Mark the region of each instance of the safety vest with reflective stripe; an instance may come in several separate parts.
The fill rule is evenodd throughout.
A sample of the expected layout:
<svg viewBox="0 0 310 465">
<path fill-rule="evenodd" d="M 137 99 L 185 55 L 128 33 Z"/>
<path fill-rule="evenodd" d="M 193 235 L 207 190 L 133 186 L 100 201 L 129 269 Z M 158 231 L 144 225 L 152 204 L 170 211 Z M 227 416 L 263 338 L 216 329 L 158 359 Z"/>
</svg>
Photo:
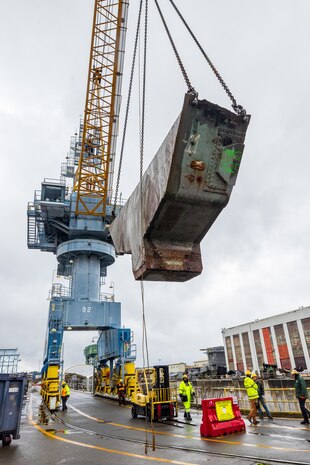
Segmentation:
<svg viewBox="0 0 310 465">
<path fill-rule="evenodd" d="M 244 385 L 246 389 L 247 393 L 248 396 L 250 400 L 259 398 L 258 390 L 258 386 L 254 381 L 253 379 L 247 376 L 246 376 L 244 380 Z"/>
<path fill-rule="evenodd" d="M 62 387 L 61 393 L 61 397 L 69 396 L 70 394 L 70 389 L 68 385 L 66 383 L 66 385 Z"/>
</svg>

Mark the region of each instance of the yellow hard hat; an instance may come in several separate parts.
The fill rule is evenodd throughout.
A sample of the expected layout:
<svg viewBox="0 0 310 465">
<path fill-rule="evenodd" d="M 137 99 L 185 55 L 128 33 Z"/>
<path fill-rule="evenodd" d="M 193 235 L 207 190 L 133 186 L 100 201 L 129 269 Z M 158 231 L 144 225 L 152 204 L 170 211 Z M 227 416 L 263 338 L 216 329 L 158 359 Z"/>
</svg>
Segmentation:
<svg viewBox="0 0 310 465">
<path fill-rule="evenodd" d="M 251 375 L 251 371 L 250 370 L 246 370 L 245 374 L 247 375 Z"/>
<path fill-rule="evenodd" d="M 62 385 L 65 385 L 67 383 L 64 381 L 63 380 Z"/>
<path fill-rule="evenodd" d="M 252 373 L 251 376 L 252 380 L 254 378 L 257 378 L 258 377 L 256 373 Z"/>
<path fill-rule="evenodd" d="M 291 371 L 291 375 L 299 374 L 299 372 L 295 369 L 294 369 Z"/>
<path fill-rule="evenodd" d="M 183 377 L 183 379 L 188 379 L 188 375 L 186 374 L 184 374 Z"/>
</svg>

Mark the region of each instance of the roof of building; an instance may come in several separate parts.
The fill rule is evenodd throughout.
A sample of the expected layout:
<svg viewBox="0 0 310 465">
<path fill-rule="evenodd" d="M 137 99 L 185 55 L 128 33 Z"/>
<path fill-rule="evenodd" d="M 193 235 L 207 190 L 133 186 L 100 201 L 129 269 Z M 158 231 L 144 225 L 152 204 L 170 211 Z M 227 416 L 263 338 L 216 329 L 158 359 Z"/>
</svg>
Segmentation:
<svg viewBox="0 0 310 465">
<path fill-rule="evenodd" d="M 298 309 L 274 315 L 261 319 L 256 319 L 252 321 L 244 323 L 227 328 L 222 328 L 222 333 L 224 333 L 235 328 L 239 328 L 243 326 L 253 325 L 255 326 L 256 325 L 261 326 L 261 323 L 272 319 L 278 319 L 280 320 L 281 318 L 285 319 L 286 317 L 290 318 L 290 315 L 297 314 L 301 314 L 305 313 L 306 315 L 304 316 L 310 316 L 310 306 L 306 306 L 308 307 L 299 307 Z"/>
</svg>

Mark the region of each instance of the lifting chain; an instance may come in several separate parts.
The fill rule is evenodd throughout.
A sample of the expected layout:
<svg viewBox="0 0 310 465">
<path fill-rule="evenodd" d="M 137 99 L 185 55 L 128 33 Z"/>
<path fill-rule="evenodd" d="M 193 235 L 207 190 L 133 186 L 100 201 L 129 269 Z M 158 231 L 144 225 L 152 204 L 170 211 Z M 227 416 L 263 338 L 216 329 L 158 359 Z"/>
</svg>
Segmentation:
<svg viewBox="0 0 310 465">
<path fill-rule="evenodd" d="M 140 30 L 141 16 L 143 0 L 140 0 L 140 4 L 138 18 L 134 47 L 127 102 L 124 123 L 124 127 L 120 153 L 120 158 L 117 177 L 112 215 L 115 216 L 117 199 L 118 195 L 123 157 L 124 147 L 127 129 L 128 117 L 132 91 L 133 78 L 136 59 L 138 41 Z M 236 114 L 246 116 L 246 110 L 240 105 L 239 105 L 222 77 L 204 50 L 181 13 L 175 4 L 173 0 L 169 0 L 172 6 L 175 10 L 191 36 L 222 86 L 232 102 L 232 107 Z M 145 0 L 145 21 L 144 44 L 143 80 L 142 110 L 140 140 L 140 180 L 142 179 L 143 171 L 144 137 L 145 119 L 145 92 L 146 70 L 147 29 L 148 5 L 148 0 Z M 176 57 L 180 68 L 188 89 L 188 93 L 194 95 L 196 100 L 198 97 L 198 93 L 192 85 L 189 78 L 171 35 L 157 0 L 154 0 L 164 26 Z"/>
<path fill-rule="evenodd" d="M 157 0 L 154 0 L 158 10 L 160 16 L 166 31 L 171 44 L 176 57 L 188 89 L 188 93 L 194 95 L 196 100 L 198 98 L 198 94 L 194 87 L 192 86 L 186 71 L 176 47 L 169 30 L 166 22 L 163 16 L 162 12 L 160 8 Z"/>
<path fill-rule="evenodd" d="M 144 45 L 143 64 L 142 87 L 142 99 L 141 118 L 140 141 L 140 182 L 141 182 L 143 174 L 144 145 L 145 125 L 145 111 L 146 89 L 146 76 L 147 54 L 147 45 L 148 23 L 148 0 L 145 0 L 145 16 L 144 39 Z M 141 187 L 142 189 L 142 182 Z M 141 198 L 142 200 L 142 195 Z"/>
<path fill-rule="evenodd" d="M 141 125 L 140 130 L 140 207 L 141 229 L 142 231 L 143 215 L 143 206 L 142 183 L 143 172 L 144 150 L 145 122 L 146 96 L 147 55 L 147 46 L 148 24 L 148 0 L 145 0 L 145 9 L 144 32 L 143 66 L 142 77 L 142 96 L 140 122 Z M 142 349 L 143 367 L 147 366 L 148 370 L 150 366 L 149 361 L 149 355 L 147 331 L 145 310 L 144 289 L 143 273 L 140 283 L 142 311 Z M 151 413 L 151 418 L 152 446 L 152 450 L 155 451 L 155 432 Z M 149 445 L 148 436 L 148 429 L 146 426 L 145 431 L 145 454 L 147 454 Z M 146 411 L 145 421 L 148 422 L 147 411 Z"/>
<path fill-rule="evenodd" d="M 212 70 L 229 97 L 232 102 L 232 107 L 235 112 L 239 115 L 246 116 L 246 110 L 242 106 L 237 104 L 236 100 L 229 89 L 225 82 L 205 52 L 187 23 L 185 19 L 175 4 L 173 0 L 169 0 L 171 4 L 175 10 L 185 26 L 196 44 L 204 57 L 207 61 Z M 157 3 L 157 0 L 154 1 Z"/>
<path fill-rule="evenodd" d="M 141 17 L 142 11 L 143 0 L 140 0 L 140 4 L 139 9 L 137 25 L 135 38 L 133 55 L 132 62 L 130 77 L 128 92 L 126 108 L 124 122 L 124 126 L 120 154 L 120 158 L 117 176 L 115 191 L 114 203 L 112 213 L 114 217 L 116 214 L 116 206 L 119 188 L 121 171 L 122 166 L 124 149 L 127 130 L 129 111 L 131 99 L 132 90 L 134 73 L 137 52 L 138 40 L 140 32 Z"/>
</svg>

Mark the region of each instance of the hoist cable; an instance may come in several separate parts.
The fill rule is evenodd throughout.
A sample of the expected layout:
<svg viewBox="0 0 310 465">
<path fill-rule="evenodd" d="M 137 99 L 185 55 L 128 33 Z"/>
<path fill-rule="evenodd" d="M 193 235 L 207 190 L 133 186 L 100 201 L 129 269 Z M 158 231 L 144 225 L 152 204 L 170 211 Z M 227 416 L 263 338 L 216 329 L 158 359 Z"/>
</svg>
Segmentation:
<svg viewBox="0 0 310 465">
<path fill-rule="evenodd" d="M 147 58 L 147 47 L 148 25 L 148 0 L 145 0 L 145 17 L 144 32 L 143 55 L 142 84 L 142 98 L 141 105 L 139 105 L 139 110 L 141 111 L 140 120 L 140 209 L 141 231 L 143 227 L 143 198 L 142 183 L 143 173 L 144 151 L 145 125 L 146 95 Z M 140 283 L 142 310 L 142 347 L 143 367 L 147 366 L 147 372 L 145 378 L 147 385 L 147 392 L 150 392 L 149 379 L 149 375 L 150 373 L 148 344 L 145 308 L 144 289 L 143 272 L 142 274 Z M 150 416 L 152 435 L 152 449 L 155 450 L 155 434 L 152 416 L 153 408 L 152 398 L 151 400 L 151 407 Z M 147 454 L 148 444 L 148 429 L 146 426 L 145 431 L 145 454 Z M 148 414 L 149 412 L 146 405 L 146 410 L 145 421 L 148 422 Z"/>
<path fill-rule="evenodd" d="M 145 0 L 145 19 L 144 32 L 143 55 L 142 83 L 142 99 L 141 104 L 139 108 L 140 112 L 140 219 L 141 223 L 140 226 L 142 232 L 143 222 L 143 197 L 142 184 L 143 172 L 144 150 L 145 122 L 146 94 L 146 75 L 147 53 L 147 44 L 148 22 L 148 0 Z M 147 362 L 147 367 L 149 367 L 148 350 L 147 342 L 146 325 L 145 315 L 144 294 L 143 275 L 142 273 L 141 282 L 142 315 L 143 333 L 142 349 L 143 361 L 143 365 L 145 368 L 145 362 Z"/>
<path fill-rule="evenodd" d="M 222 86 L 231 100 L 232 102 L 232 107 L 235 112 L 239 115 L 246 115 L 246 110 L 242 106 L 237 104 L 237 102 L 227 85 L 214 65 L 208 56 L 205 52 L 198 40 L 194 34 L 183 16 L 175 4 L 173 0 L 169 0 L 171 4 L 177 13 L 183 23 L 204 57 L 207 61 L 212 70 Z"/>
<path fill-rule="evenodd" d="M 157 0 L 154 0 L 160 16 L 167 34 L 172 47 L 178 62 L 180 68 L 184 79 L 188 88 L 188 93 L 193 94 L 197 99 L 198 95 L 198 94 L 192 85 L 190 81 L 187 73 L 184 66 L 171 35 L 168 27 L 161 10 Z"/>
<path fill-rule="evenodd" d="M 133 81 L 136 59 L 138 40 L 140 32 L 141 17 L 142 11 L 143 0 L 140 0 L 140 4 L 139 8 L 137 25 L 135 39 L 134 44 L 134 48 L 132 62 L 130 77 L 127 100 L 125 115 L 123 132 L 121 145 L 119 165 L 118 169 L 117 180 L 115 189 L 115 193 L 113 209 L 114 217 L 116 213 L 116 206 L 118 194 L 122 166 L 124 149 L 125 141 L 127 132 L 127 128 L 129 112 L 130 107 Z"/>
<path fill-rule="evenodd" d="M 144 158 L 144 146 L 145 124 L 145 109 L 146 103 L 145 105 L 146 97 L 146 76 L 147 54 L 147 45 L 148 23 L 148 0 L 145 0 L 145 16 L 144 39 L 144 43 L 143 64 L 142 87 L 142 106 L 141 117 L 140 140 L 140 185 L 142 189 L 143 164 Z"/>
</svg>

